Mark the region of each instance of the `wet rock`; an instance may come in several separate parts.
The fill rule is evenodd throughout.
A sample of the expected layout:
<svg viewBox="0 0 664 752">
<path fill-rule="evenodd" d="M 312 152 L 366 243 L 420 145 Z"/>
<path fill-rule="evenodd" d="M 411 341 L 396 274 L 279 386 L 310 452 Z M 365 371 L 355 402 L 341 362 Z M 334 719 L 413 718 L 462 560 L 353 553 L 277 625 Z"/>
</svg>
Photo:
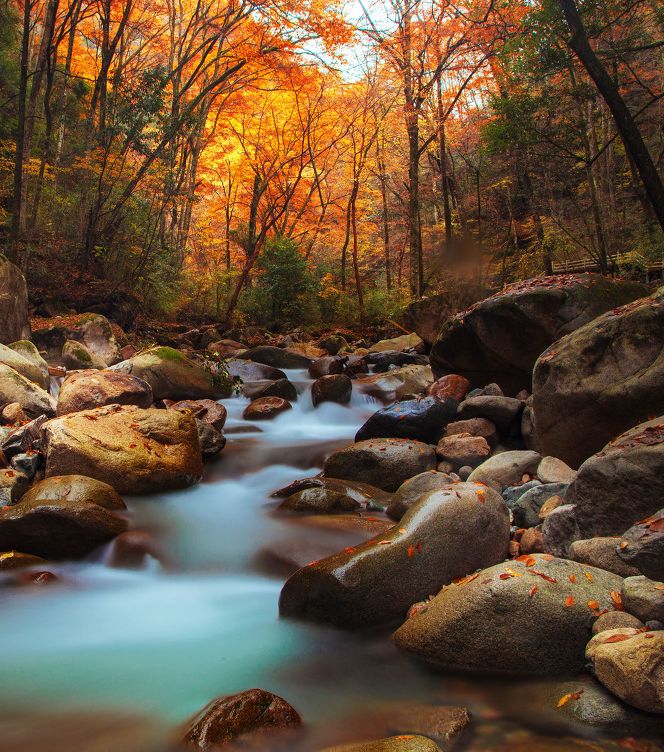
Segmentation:
<svg viewBox="0 0 664 752">
<path fill-rule="evenodd" d="M 496 565 L 445 588 L 421 611 L 410 618 L 394 635 L 396 645 L 442 670 L 505 674 L 537 674 L 568 673 L 580 670 L 585 664 L 584 653 L 596 612 L 614 607 L 610 592 L 620 591 L 622 579 L 613 574 L 573 562 L 536 554 L 519 560 Z"/>
<path fill-rule="evenodd" d="M 395 369 L 383 374 L 373 374 L 366 376 L 358 377 L 355 381 L 358 388 L 365 393 L 375 397 L 386 403 L 392 402 L 399 399 L 408 399 L 423 394 L 433 381 L 433 376 L 430 367 L 425 365 L 411 365 Z"/>
<path fill-rule="evenodd" d="M 496 425 L 499 430 L 505 431 L 515 424 L 523 408 L 523 402 L 514 398 L 499 396 L 475 396 L 467 399 L 459 405 L 458 414 L 458 420 L 465 420 L 475 418 L 486 418 Z"/>
<path fill-rule="evenodd" d="M 490 421 L 484 418 L 473 418 L 466 420 L 457 420 L 448 424 L 445 428 L 444 436 L 451 436 L 463 433 L 467 433 L 472 436 L 481 437 L 485 439 L 492 448 L 498 443 L 498 436 L 496 426 Z"/>
<path fill-rule="evenodd" d="M 632 569 L 636 569 L 647 577 L 655 580 L 664 581 L 664 509 L 660 509 L 644 521 L 638 523 L 627 530 L 621 537 L 616 549 L 618 555 L 625 565 Z"/>
<path fill-rule="evenodd" d="M 362 441 L 333 453 L 324 463 L 324 474 L 329 477 L 368 483 L 387 491 L 395 491 L 406 480 L 423 472 L 436 469 L 436 456 L 433 448 L 421 442 L 404 439 L 394 439 L 388 438 Z"/>
<path fill-rule="evenodd" d="M 464 377 L 457 374 L 449 374 L 438 379 L 427 388 L 427 394 L 438 399 L 452 398 L 458 402 L 461 402 L 469 390 L 470 382 Z"/>
<path fill-rule="evenodd" d="M 94 355 L 81 343 L 74 340 L 66 340 L 62 348 L 61 359 L 62 363 L 67 370 L 79 370 L 94 369 L 99 370 L 107 368 L 108 364 L 99 357 Z"/>
<path fill-rule="evenodd" d="M 0 448 L 6 459 L 10 460 L 18 454 L 35 451 L 39 451 L 43 449 L 43 426 L 48 419 L 43 415 L 27 423 L 19 426 L 10 430 L 9 434 L 1 441 Z"/>
<path fill-rule="evenodd" d="M 639 570 L 626 564 L 618 555 L 616 551 L 618 540 L 612 537 L 596 537 L 598 538 L 575 540 L 569 547 L 569 557 L 574 560 L 612 572 L 622 577 L 631 577 L 639 574 Z"/>
<path fill-rule="evenodd" d="M 203 367 L 189 358 L 184 353 L 169 347 L 156 347 L 140 353 L 129 360 L 117 364 L 113 369 L 137 377 L 148 383 L 152 389 L 154 400 L 170 399 L 175 400 L 207 398 L 220 398 L 230 396 L 232 388 L 230 380 Z"/>
<path fill-rule="evenodd" d="M 310 513 L 328 513 L 354 511 L 361 508 L 361 504 L 350 496 L 324 487 L 314 487 L 305 489 L 287 497 L 279 506 L 279 511 L 286 511 Z"/>
<path fill-rule="evenodd" d="M 553 457 L 543 457 L 537 469 L 537 477 L 545 484 L 557 483 L 569 485 L 576 479 L 577 472 L 573 470 L 563 461 Z"/>
<path fill-rule="evenodd" d="M 122 354 L 110 323 L 102 314 L 86 313 L 78 316 L 73 323 L 60 324 L 57 317 L 52 321 L 56 322 L 49 327 L 35 331 L 32 336 L 33 341 L 40 351 L 47 351 L 49 362 L 56 362 L 60 359 L 63 347 L 66 341 L 71 340 L 81 343 L 92 355 L 108 365 L 116 364 L 122 360 Z"/>
<path fill-rule="evenodd" d="M 548 498 L 541 507 L 539 511 L 539 520 L 542 521 L 555 509 L 559 507 L 564 505 L 564 498 L 558 495 L 555 495 Z"/>
<path fill-rule="evenodd" d="M 11 571 L 28 567 L 41 566 L 47 563 L 44 558 L 13 550 L 10 551 L 0 552 L 0 572 Z"/>
<path fill-rule="evenodd" d="M 556 556 L 567 557 L 572 543 L 581 538 L 576 515 L 576 506 L 571 504 L 564 504 L 551 511 L 542 524 L 542 530 L 544 538 L 544 550 Z"/>
<path fill-rule="evenodd" d="M 441 706 L 399 701 L 381 703 L 380 710 L 375 714 L 371 714 L 385 729 L 385 733 L 403 735 L 420 735 L 425 736 L 443 745 L 446 750 L 451 748 L 471 723 L 471 714 L 467 708 L 455 706 Z"/>
<path fill-rule="evenodd" d="M 319 378 L 313 383 L 311 391 L 312 402 L 315 407 L 324 402 L 332 402 L 340 404 L 349 404 L 352 392 L 352 381 L 346 374 L 334 374 L 333 375 L 323 376 Z"/>
<path fill-rule="evenodd" d="M 262 345 L 247 350 L 237 357 L 241 359 L 248 360 L 275 368 L 282 369 L 308 369 L 313 359 L 292 350 L 266 345 Z"/>
<path fill-rule="evenodd" d="M 431 470 L 417 475 L 407 480 L 401 484 L 394 494 L 390 503 L 387 508 L 387 515 L 396 521 L 400 520 L 403 516 L 423 495 L 432 491 L 449 488 L 453 481 L 452 477 L 446 473 Z"/>
<path fill-rule="evenodd" d="M 387 351 L 381 352 L 370 353 L 365 357 L 368 364 L 373 365 L 373 369 L 374 373 L 384 373 L 391 370 L 409 365 L 428 365 L 429 363 L 427 356 L 411 352 Z"/>
<path fill-rule="evenodd" d="M 452 399 L 441 400 L 431 397 L 418 399 L 399 402 L 375 412 L 364 424 L 356 434 L 355 441 L 361 441 L 373 438 L 395 438 L 412 439 L 428 443 L 434 443 L 438 441 L 445 426 L 456 415 L 457 403 Z"/>
<path fill-rule="evenodd" d="M 325 356 L 314 361 L 309 367 L 309 374 L 312 378 L 316 379 L 326 375 L 341 374 L 348 359 L 343 357 Z"/>
<path fill-rule="evenodd" d="M 285 399 L 278 397 L 263 397 L 252 401 L 243 412 L 243 418 L 247 420 L 267 420 L 272 419 L 283 412 L 291 409 L 290 403 Z"/>
<path fill-rule="evenodd" d="M 299 479 L 285 487 L 278 489 L 270 495 L 274 498 L 287 498 L 292 495 L 308 488 L 323 488 L 347 496 L 361 504 L 368 507 L 373 506 L 385 507 L 392 497 L 389 493 L 366 483 L 319 476 L 314 476 L 309 478 Z"/>
<path fill-rule="evenodd" d="M 402 335 L 389 339 L 381 340 L 369 348 L 369 352 L 402 351 L 416 349 L 422 350 L 424 344 L 423 341 L 417 334 L 412 333 Z"/>
<path fill-rule="evenodd" d="M 110 370 L 93 371 L 88 370 L 69 375 L 64 381 L 60 389 L 57 405 L 57 415 L 59 416 L 112 404 L 133 405 L 144 408 L 151 407 L 153 400 L 152 389 L 148 383 L 139 378 L 128 374 Z"/>
<path fill-rule="evenodd" d="M 226 443 L 226 439 L 221 431 L 217 429 L 212 425 L 203 421 L 196 417 L 195 419 L 201 452 L 203 457 L 212 457 L 218 455 L 224 448 Z"/>
<path fill-rule="evenodd" d="M 522 534 L 519 545 L 519 550 L 521 554 L 526 555 L 536 553 L 543 553 L 545 549 L 544 546 L 544 537 L 540 527 L 534 527 L 526 529 Z"/>
<path fill-rule="evenodd" d="M 587 654 L 593 664 L 595 676 L 611 692 L 629 705 L 651 713 L 664 713 L 664 684 L 661 679 L 664 668 L 664 632 L 654 632 L 638 633 L 618 641 L 611 641 L 612 637 L 624 634 L 624 630 L 613 630 L 599 633 L 591 641 L 588 646 Z"/>
<path fill-rule="evenodd" d="M 301 569 L 288 580 L 281 592 L 280 609 L 282 615 L 312 620 L 350 628 L 385 623 L 404 616 L 412 603 L 425 597 L 453 579 L 506 556 L 509 536 L 509 521 L 506 507 L 498 494 L 475 484 L 458 484 L 451 488 L 425 494 L 404 516 L 398 525 L 367 542 Z"/>
<path fill-rule="evenodd" d="M 210 752 L 249 735 L 297 727 L 302 724 L 301 718 L 295 709 L 281 697 L 261 689 L 251 689 L 236 694 L 215 699 L 188 722 L 182 736 L 182 742 L 188 749 Z"/>
<path fill-rule="evenodd" d="M 494 455 L 480 465 L 474 470 L 469 479 L 473 482 L 479 482 L 484 483 L 500 491 L 505 487 L 515 485 L 525 474 L 534 473 L 541 458 L 536 452 L 526 451 L 507 451 Z"/>
<path fill-rule="evenodd" d="M 7 346 L 0 344 L 0 362 L 12 368 L 48 392 L 50 381 L 50 377 L 48 373 L 48 366 L 32 342 L 22 340 Z"/>
<path fill-rule="evenodd" d="M 30 484 L 29 478 L 24 474 L 12 468 L 4 468 L 0 470 L 0 507 L 18 502 L 28 488 Z"/>
<path fill-rule="evenodd" d="M 24 475 L 31 480 L 35 478 L 38 472 L 44 466 L 44 459 L 42 454 L 38 452 L 27 452 L 14 455 L 11 460 L 11 467 L 19 473 Z"/>
<path fill-rule="evenodd" d="M 25 279 L 19 268 L 9 261 L 5 256 L 0 254 L 0 342 L 5 344 L 23 339 L 29 339 L 31 335 L 29 320 L 27 287 Z"/>
<path fill-rule="evenodd" d="M 108 566 L 116 568 L 139 569 L 144 567 L 149 556 L 161 562 L 166 558 L 158 544 L 150 534 L 141 530 L 129 530 L 120 534 L 113 542 L 111 551 L 107 562 Z"/>
<path fill-rule="evenodd" d="M 142 409 L 132 406 L 109 406 L 71 414 L 50 421 L 44 426 L 46 442 L 46 476 L 79 473 L 109 483 L 120 492 L 139 494 L 186 487 L 197 482 L 202 474 L 201 452 L 195 419 L 189 414 L 174 410 Z"/>
<path fill-rule="evenodd" d="M 536 486 L 528 490 L 517 498 L 515 502 L 507 505 L 513 513 L 514 523 L 519 527 L 534 527 L 540 523 L 540 512 L 545 502 L 549 499 L 555 496 L 560 496 L 564 494 L 568 486 L 563 483 L 549 483 Z"/>
<path fill-rule="evenodd" d="M 343 335 L 332 333 L 319 338 L 317 345 L 326 351 L 332 356 L 337 355 L 340 351 L 348 348 L 348 342 Z"/>
<path fill-rule="evenodd" d="M 223 339 L 211 343 L 207 345 L 207 350 L 224 358 L 230 357 L 247 348 L 240 342 L 230 339 Z"/>
<path fill-rule="evenodd" d="M 256 363 L 252 361 L 235 358 L 226 361 L 226 367 L 231 377 L 238 378 L 245 384 L 258 381 L 273 381 L 284 380 L 287 378 L 285 373 L 281 370 L 267 365 Z"/>
<path fill-rule="evenodd" d="M 227 412 L 226 407 L 222 404 L 213 400 L 207 399 L 199 400 L 184 400 L 168 405 L 168 409 L 185 410 L 190 412 L 199 420 L 210 425 L 219 431 L 223 429 L 227 416 Z"/>
<path fill-rule="evenodd" d="M 533 374 L 534 404 L 538 437 L 545 453 L 560 458 L 575 468 L 618 435 L 653 415 L 664 414 L 664 392 L 661 387 L 664 377 L 664 289 L 660 289 L 656 294 L 608 312 L 552 345 L 538 360 Z"/>
<path fill-rule="evenodd" d="M 291 402 L 298 400 L 298 393 L 294 384 L 287 379 L 280 379 L 276 380 L 261 380 L 250 382 L 244 384 L 241 391 L 242 395 L 252 400 L 264 397 L 280 397 Z"/>
<path fill-rule="evenodd" d="M 625 610 L 645 622 L 652 620 L 664 622 L 664 583 L 654 581 L 640 575 L 626 578 L 623 583 L 622 592 L 622 602 Z"/>
<path fill-rule="evenodd" d="M 110 486 L 88 477 L 71 475 L 48 478 L 36 484 L 24 494 L 18 504 L 0 509 L 0 550 L 14 549 L 48 559 L 81 558 L 127 529 L 127 522 L 120 515 L 126 508 L 121 498 Z"/>
<path fill-rule="evenodd" d="M 608 611 L 597 618 L 593 625 L 592 630 L 593 635 L 598 634 L 603 631 L 625 628 L 639 630 L 644 626 L 642 621 L 636 617 L 624 611 Z"/>
<path fill-rule="evenodd" d="M 587 538 L 596 536 L 619 535 L 632 525 L 654 513 L 661 507 L 664 496 L 664 416 L 634 427 L 609 443 L 599 452 L 591 457 L 580 467 L 576 480 L 570 486 L 565 500 L 576 505 L 576 514 L 582 537 Z"/>
<path fill-rule="evenodd" d="M 365 357 L 356 355 L 349 355 L 347 361 L 344 367 L 344 373 L 351 378 L 355 378 L 360 375 L 364 374 L 368 374 L 369 366 Z"/>
<path fill-rule="evenodd" d="M 407 734 L 408 735 L 400 735 L 378 740 L 354 743 L 337 746 L 320 751 L 322 752 L 442 752 L 441 748 L 432 740 L 427 737 Z"/>
<path fill-rule="evenodd" d="M 648 293 L 645 287 L 635 283 L 610 280 L 599 275 L 584 274 L 546 277 L 513 284 L 490 297 L 457 314 L 445 323 L 431 351 L 432 366 L 437 376 L 447 373 L 458 373 L 470 379 L 472 385 L 481 387 L 489 380 L 496 381 L 507 394 L 530 388 L 533 367 L 539 355 L 557 340 L 612 308 L 627 303 Z M 547 454 L 559 456 L 556 452 L 547 450 Z"/>
<path fill-rule="evenodd" d="M 3 363 L 0 363 L 0 403 L 18 403 L 29 416 L 48 415 L 53 415 L 55 411 L 55 400 L 43 389 L 35 383 Z"/>
<path fill-rule="evenodd" d="M 436 449 L 437 455 L 441 460 L 449 462 L 454 470 L 458 469 L 463 466 L 476 467 L 487 459 L 491 451 L 489 444 L 483 437 L 477 437 L 462 433 L 440 439 Z"/>
</svg>

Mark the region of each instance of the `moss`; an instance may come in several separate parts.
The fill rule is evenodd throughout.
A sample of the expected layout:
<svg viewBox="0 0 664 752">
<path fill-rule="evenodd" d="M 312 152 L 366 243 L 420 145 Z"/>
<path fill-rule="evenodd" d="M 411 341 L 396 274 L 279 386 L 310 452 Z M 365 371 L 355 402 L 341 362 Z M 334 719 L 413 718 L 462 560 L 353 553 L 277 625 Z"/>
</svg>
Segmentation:
<svg viewBox="0 0 664 752">
<path fill-rule="evenodd" d="M 79 343 L 70 340 L 65 346 L 68 350 L 71 355 L 77 358 L 77 359 L 86 363 L 92 363 L 92 356 L 84 346 Z"/>
<path fill-rule="evenodd" d="M 150 353 L 163 360 L 174 362 L 178 362 L 184 365 L 192 365 L 191 361 L 181 352 L 174 348 L 166 346 L 159 346 L 148 351 L 149 355 Z"/>
</svg>

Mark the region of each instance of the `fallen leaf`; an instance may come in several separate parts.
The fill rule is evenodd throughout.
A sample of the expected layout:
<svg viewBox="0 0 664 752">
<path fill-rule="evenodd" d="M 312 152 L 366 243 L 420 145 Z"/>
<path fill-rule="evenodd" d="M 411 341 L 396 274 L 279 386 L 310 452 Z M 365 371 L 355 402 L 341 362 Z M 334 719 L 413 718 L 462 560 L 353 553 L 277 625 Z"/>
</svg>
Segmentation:
<svg viewBox="0 0 664 752">
<path fill-rule="evenodd" d="M 615 610 L 621 611 L 625 610 L 623 605 L 621 596 L 619 592 L 615 591 L 611 591 L 610 596 L 612 602 L 614 606 Z"/>
<path fill-rule="evenodd" d="M 586 571 L 584 571 L 584 574 L 586 578 L 589 582 L 593 582 L 593 576 L 590 572 Z"/>
<path fill-rule="evenodd" d="M 577 580 L 576 575 L 572 574 L 571 573 L 568 577 L 569 581 L 572 583 L 576 583 Z"/>
<path fill-rule="evenodd" d="M 628 640 L 634 635 L 620 634 L 615 634 L 603 640 L 603 644 L 611 643 L 615 643 Z"/>
<path fill-rule="evenodd" d="M 538 587 L 539 586 L 535 585 L 531 587 L 528 593 L 531 598 L 535 595 L 538 590 Z"/>
<path fill-rule="evenodd" d="M 571 607 L 575 605 L 575 600 L 573 596 L 569 595 L 568 595 L 565 600 L 565 606 L 567 607 Z"/>
<path fill-rule="evenodd" d="M 532 574 L 536 575 L 549 582 L 554 583 L 558 581 L 554 578 L 546 574 L 536 570 L 531 570 L 531 574 Z"/>
<path fill-rule="evenodd" d="M 588 608 L 594 611 L 598 610 L 600 605 L 598 601 L 594 600 L 589 600 L 587 604 Z"/>
</svg>

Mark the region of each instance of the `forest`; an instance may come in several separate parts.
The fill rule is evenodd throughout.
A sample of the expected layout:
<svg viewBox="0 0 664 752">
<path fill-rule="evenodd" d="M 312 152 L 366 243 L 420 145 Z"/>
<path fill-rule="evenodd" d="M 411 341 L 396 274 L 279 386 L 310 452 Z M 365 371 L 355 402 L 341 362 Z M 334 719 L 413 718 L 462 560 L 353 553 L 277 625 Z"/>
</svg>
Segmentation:
<svg viewBox="0 0 664 752">
<path fill-rule="evenodd" d="M 125 320 L 139 314 L 274 327 L 294 324 L 358 326 L 396 317 L 409 300 L 439 292 L 456 279 L 491 288 L 539 274 L 586 269 L 644 277 L 662 264 L 664 200 L 661 177 L 664 155 L 662 67 L 664 10 L 655 0 L 573 2 L 500 0 L 385 0 L 372 5 L 272 0 L 266 2 L 106 0 L 35 0 L 22 4 L 5 0 L 0 7 L 0 227 L 7 254 L 25 271 L 42 314 L 77 310 L 112 298 Z"/>
</svg>

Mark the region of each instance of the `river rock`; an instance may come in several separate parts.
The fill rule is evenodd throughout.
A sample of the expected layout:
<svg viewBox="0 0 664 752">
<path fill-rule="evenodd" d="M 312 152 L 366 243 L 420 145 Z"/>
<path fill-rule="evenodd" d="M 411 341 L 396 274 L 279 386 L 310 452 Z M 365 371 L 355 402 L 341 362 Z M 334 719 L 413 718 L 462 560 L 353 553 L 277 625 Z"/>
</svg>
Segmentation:
<svg viewBox="0 0 664 752">
<path fill-rule="evenodd" d="M 352 381 L 346 374 L 333 374 L 318 378 L 312 385 L 311 394 L 312 402 L 315 407 L 324 402 L 332 402 L 340 404 L 349 404 L 352 392 Z"/>
<path fill-rule="evenodd" d="M 291 404 L 285 399 L 278 397 L 262 397 L 252 401 L 243 411 L 243 418 L 246 420 L 267 420 L 272 419 L 283 412 L 291 409 Z"/>
<path fill-rule="evenodd" d="M 355 437 L 356 442 L 374 438 L 397 438 L 412 439 L 428 443 L 436 443 L 440 437 L 445 425 L 456 416 L 457 404 L 453 399 L 438 400 L 432 397 L 398 402 L 375 412 L 358 431 Z"/>
<path fill-rule="evenodd" d="M 347 496 L 361 504 L 368 507 L 381 508 L 386 507 L 393 496 L 378 488 L 363 482 L 351 481 L 321 476 L 314 476 L 297 480 L 285 487 L 278 489 L 271 493 L 271 498 L 287 498 L 292 495 L 308 488 L 321 488 Z"/>
<path fill-rule="evenodd" d="M 86 370 L 67 376 L 61 386 L 57 404 L 57 416 L 112 404 L 133 405 L 144 408 L 151 407 L 153 400 L 152 389 L 148 383 L 134 376 L 116 371 L 110 370 Z"/>
<path fill-rule="evenodd" d="M 45 415 L 50 416 L 55 413 L 56 402 L 47 392 L 35 383 L 3 363 L 0 363 L 0 403 L 18 403 L 29 416 Z"/>
<path fill-rule="evenodd" d="M 664 413 L 664 311 L 664 287 L 656 294 L 609 312 L 552 345 L 538 360 L 533 375 L 534 407 L 538 439 L 544 453 L 557 457 L 576 467 L 618 435 L 652 416 Z"/>
<path fill-rule="evenodd" d="M 121 493 L 141 494 L 186 487 L 196 483 L 202 476 L 201 452 L 195 419 L 189 414 L 175 410 L 141 409 L 134 406 L 112 405 L 63 416 L 50 421 L 44 426 L 46 445 L 46 476 L 79 473 L 108 483 Z"/>
<path fill-rule="evenodd" d="M 19 472 L 13 468 L 2 468 L 0 471 L 0 507 L 18 502 L 18 501 L 26 491 L 30 485 L 29 478 L 23 473 Z"/>
<path fill-rule="evenodd" d="M 218 455 L 224 448 L 226 444 L 226 439 L 222 432 L 210 424 L 196 417 L 195 419 L 201 452 L 204 457 L 212 457 Z"/>
<path fill-rule="evenodd" d="M 371 741 L 353 743 L 327 748 L 320 752 L 442 752 L 441 748 L 431 739 L 423 736 L 408 734 L 402 735 Z"/>
<path fill-rule="evenodd" d="M 449 374 L 439 378 L 430 385 L 427 390 L 427 394 L 438 399 L 452 398 L 458 402 L 461 402 L 467 393 L 470 387 L 470 382 L 464 377 L 457 374 Z"/>
<path fill-rule="evenodd" d="M 553 457 L 543 457 L 537 468 L 537 477 L 545 484 L 554 484 L 556 483 L 570 485 L 576 478 L 577 472 L 573 470 L 563 461 Z"/>
<path fill-rule="evenodd" d="M 505 431 L 514 426 L 523 408 L 523 402 L 517 399 L 503 396 L 485 396 L 468 397 L 459 405 L 458 414 L 458 420 L 465 420 L 475 418 L 486 418 L 497 426 L 501 431 Z"/>
<path fill-rule="evenodd" d="M 226 367 L 230 376 L 239 379 L 246 384 L 251 382 L 284 380 L 287 378 L 285 373 L 280 369 L 251 361 L 235 358 L 226 361 Z"/>
<path fill-rule="evenodd" d="M 33 368 L 30 372 L 23 370 L 0 356 L 1 360 L 15 369 L 47 391 L 49 390 L 50 384 L 50 377 L 47 363 L 41 355 L 34 344 L 28 340 L 20 340 L 10 344 L 9 348 L 20 356 L 25 360 L 32 364 Z M 0 353 L 3 353 L 4 344 L 0 348 Z"/>
<path fill-rule="evenodd" d="M 654 513 L 661 507 L 664 496 L 664 416 L 641 424 L 619 436 L 583 463 L 574 482 L 570 486 L 565 500 L 576 505 L 576 516 L 582 537 L 587 538 L 595 536 L 619 535 L 632 525 Z"/>
<path fill-rule="evenodd" d="M 95 369 L 99 370 L 107 368 L 108 364 L 99 357 L 90 352 L 83 343 L 78 342 L 74 340 L 66 340 L 62 348 L 61 359 L 62 363 L 67 370 L 78 370 Z"/>
<path fill-rule="evenodd" d="M 629 612 L 644 622 L 655 620 L 664 623 L 664 583 L 651 580 L 644 576 L 640 575 L 626 578 L 623 583 L 622 592 L 622 600 L 624 608 Z"/>
<path fill-rule="evenodd" d="M 448 671 L 506 674 L 544 674 L 577 672 L 584 667 L 584 653 L 596 612 L 614 607 L 611 593 L 620 591 L 622 579 L 608 572 L 566 560 L 535 554 L 518 560 L 496 565 L 444 588 L 437 596 L 405 622 L 393 637 L 397 646 L 417 656 L 433 666 Z"/>
<path fill-rule="evenodd" d="M 430 367 L 425 365 L 411 365 L 395 369 L 383 374 L 374 374 L 359 377 L 354 381 L 360 390 L 386 403 L 401 399 L 408 399 L 423 394 L 433 381 L 433 375 Z"/>
<path fill-rule="evenodd" d="M 243 384 L 241 391 L 242 395 L 252 400 L 264 397 L 280 397 L 291 402 L 298 400 L 298 393 L 294 384 L 285 378 L 276 380 L 263 380 L 251 381 Z"/>
<path fill-rule="evenodd" d="M 329 513 L 353 511 L 361 508 L 361 504 L 350 496 L 322 486 L 318 487 L 307 488 L 287 497 L 277 508 L 281 511 L 286 511 L 310 513 Z"/>
<path fill-rule="evenodd" d="M 293 350 L 266 345 L 261 345 L 247 350 L 238 356 L 238 358 L 251 361 L 279 369 L 308 369 L 313 359 Z"/>
<path fill-rule="evenodd" d="M 425 494 L 435 490 L 448 489 L 454 482 L 450 475 L 436 470 L 432 470 L 415 476 L 407 480 L 399 486 L 386 510 L 389 517 L 397 521 Z"/>
<path fill-rule="evenodd" d="M 326 375 L 340 374 L 343 372 L 345 363 L 347 362 L 347 358 L 334 356 L 325 356 L 314 361 L 309 367 L 309 374 L 312 378 L 316 379 Z"/>
<path fill-rule="evenodd" d="M 541 458 L 538 453 L 527 450 L 521 451 L 520 450 L 502 452 L 491 457 L 476 468 L 469 478 L 470 481 L 484 483 L 500 491 L 505 487 L 515 485 L 526 474 L 535 472 Z"/>
<path fill-rule="evenodd" d="M 174 400 L 208 398 L 220 398 L 230 396 L 232 389 L 230 380 L 222 375 L 213 373 L 189 358 L 183 353 L 170 347 L 161 346 L 144 351 L 131 358 L 116 365 L 114 369 L 137 377 L 148 383 L 152 389 L 154 400 L 170 399 Z"/>
<path fill-rule="evenodd" d="M 208 344 L 206 349 L 210 352 L 218 355 L 223 358 L 231 357 L 240 352 L 246 350 L 246 346 L 236 340 L 228 339 L 222 339 Z"/>
<path fill-rule="evenodd" d="M 444 461 L 449 462 L 454 470 L 466 466 L 473 468 L 485 461 L 490 454 L 491 449 L 486 439 L 468 434 L 462 433 L 441 438 L 437 445 L 436 451 L 439 458 Z"/>
<path fill-rule="evenodd" d="M 219 431 L 223 429 L 227 416 L 227 412 L 226 407 L 222 404 L 213 400 L 207 399 L 202 399 L 198 400 L 184 400 L 168 405 L 168 409 L 185 410 L 189 411 L 199 420 L 210 425 Z"/>
<path fill-rule="evenodd" d="M 362 714 L 364 718 L 369 717 L 373 725 L 381 729 L 381 733 L 397 734 L 404 736 L 421 734 L 443 745 L 445 749 L 450 749 L 458 742 L 459 738 L 471 723 L 471 714 L 466 707 L 433 705 L 401 700 L 381 702 L 376 711 L 368 709 Z"/>
<path fill-rule="evenodd" d="M 12 550 L 13 551 L 0 552 L 0 572 L 5 572 L 28 567 L 43 566 L 47 564 L 46 560 L 40 557 Z"/>
<path fill-rule="evenodd" d="M 619 545 L 615 549 L 621 560 L 631 569 L 636 568 L 639 572 L 652 579 L 664 581 L 664 509 L 660 509 L 653 515 L 629 528 L 621 537 Z"/>
<path fill-rule="evenodd" d="M 34 485 L 17 504 L 0 509 L 0 550 L 14 549 L 45 558 L 57 559 L 82 557 L 127 529 L 127 522 L 120 515 L 126 508 L 123 501 L 110 486 L 87 477 L 71 475 L 48 478 Z"/>
<path fill-rule="evenodd" d="M 536 553 L 545 553 L 543 532 L 540 527 L 532 527 L 523 531 L 519 543 L 519 552 L 524 555 Z"/>
<path fill-rule="evenodd" d="M 491 447 L 495 447 L 498 442 L 498 436 L 496 426 L 490 421 L 484 418 L 473 418 L 466 420 L 456 420 L 448 424 L 445 428 L 444 436 L 448 437 L 458 434 L 467 433 L 472 436 L 484 438 Z"/>
<path fill-rule="evenodd" d="M 595 636 L 588 645 L 587 656 L 592 662 L 595 675 L 600 682 L 615 695 L 628 704 L 646 712 L 664 714 L 664 684 L 662 677 L 664 670 L 664 631 L 628 634 L 624 630 L 603 631 Z M 619 635 L 628 639 L 616 640 Z"/>
<path fill-rule="evenodd" d="M 558 495 L 555 495 L 548 498 L 539 509 L 539 520 L 542 521 L 555 509 L 559 507 L 564 505 L 564 498 Z"/>
<path fill-rule="evenodd" d="M 373 366 L 373 373 L 384 373 L 391 370 L 409 365 L 429 365 L 429 360 L 427 356 L 421 354 L 410 352 L 390 351 L 370 353 L 365 356 L 367 363 Z"/>
<path fill-rule="evenodd" d="M 639 630 L 643 628 L 643 622 L 635 616 L 624 611 L 608 611 L 597 618 L 593 625 L 592 630 L 593 635 L 598 634 L 603 631 L 618 629 L 632 629 Z"/>
<path fill-rule="evenodd" d="M 182 736 L 182 743 L 188 749 L 209 752 L 231 744 L 240 738 L 265 732 L 297 727 L 303 722 L 296 710 L 282 698 L 262 689 L 251 689 L 232 695 L 218 698 L 212 701 L 187 723 Z"/>
<path fill-rule="evenodd" d="M 573 541 L 569 547 L 569 557 L 574 560 L 612 572 L 622 577 L 631 577 L 639 574 L 639 570 L 625 563 L 618 555 L 616 550 L 618 539 L 611 537 L 599 537 L 590 539 L 584 539 Z"/>
<path fill-rule="evenodd" d="M 513 514 L 514 523 L 519 527 L 534 527 L 540 523 L 540 512 L 545 502 L 550 498 L 564 494 L 568 486 L 564 483 L 549 483 L 536 486 L 528 490 L 517 498 L 513 504 L 507 504 Z"/>
<path fill-rule="evenodd" d="M 114 334 L 111 324 L 103 315 L 92 313 L 79 314 L 72 322 L 71 317 L 66 318 L 66 323 L 59 323 L 58 316 L 51 320 L 55 322 L 51 326 L 35 331 L 31 338 L 40 351 L 48 352 L 48 362 L 56 362 L 60 359 L 63 347 L 67 340 L 73 340 L 83 344 L 92 355 L 109 365 L 114 365 L 122 360 L 121 350 Z"/>
<path fill-rule="evenodd" d="M 320 337 L 317 343 L 319 347 L 325 350 L 329 355 L 333 356 L 337 355 L 340 351 L 348 348 L 348 342 L 342 334 L 332 333 Z"/>
<path fill-rule="evenodd" d="M 387 491 L 395 491 L 405 480 L 426 471 L 435 469 L 437 464 L 435 450 L 422 442 L 405 439 L 386 438 L 362 441 L 335 452 L 324 463 L 324 474 L 329 477 L 368 483 Z"/>
<path fill-rule="evenodd" d="M 544 277 L 514 284 L 460 312 L 446 322 L 431 350 L 431 363 L 436 377 L 449 373 L 457 373 L 468 377 L 474 387 L 481 387 L 490 380 L 497 382 L 506 394 L 514 394 L 522 389 L 530 389 L 533 367 L 539 355 L 557 340 L 609 310 L 647 294 L 646 287 L 636 283 L 611 280 L 600 275 L 585 274 Z M 547 450 L 548 455 L 560 456 L 556 452 Z"/>
<path fill-rule="evenodd" d="M 556 556 L 567 557 L 572 543 L 577 540 L 581 539 L 582 535 L 579 529 L 576 514 L 576 506 L 572 504 L 563 504 L 552 510 L 543 521 L 542 528 L 545 551 Z"/>
<path fill-rule="evenodd" d="M 48 380 L 44 376 L 40 368 L 20 353 L 9 347 L 0 343 L 0 364 L 12 369 L 33 383 L 48 391 Z"/>
<path fill-rule="evenodd" d="M 8 344 L 17 340 L 30 339 L 31 334 L 29 320 L 27 287 L 25 279 L 19 268 L 9 261 L 4 255 L 0 254 L 0 343 Z"/>
<path fill-rule="evenodd" d="M 384 623 L 404 617 L 411 603 L 427 596 L 455 578 L 506 557 L 509 537 L 509 521 L 507 509 L 497 493 L 478 485 L 459 483 L 452 488 L 426 493 L 402 518 L 398 525 L 367 542 L 301 569 L 286 582 L 280 596 L 280 611 L 284 615 L 352 628 Z"/>
<path fill-rule="evenodd" d="M 396 337 L 379 341 L 369 348 L 369 352 L 402 351 L 414 349 L 422 350 L 424 344 L 422 339 L 414 333 L 400 335 Z"/>
<path fill-rule="evenodd" d="M 139 569 L 145 567 L 148 556 L 163 564 L 166 557 L 156 541 L 150 534 L 142 530 L 128 530 L 114 539 L 110 553 L 106 562 L 108 566 L 116 568 Z"/>
</svg>

